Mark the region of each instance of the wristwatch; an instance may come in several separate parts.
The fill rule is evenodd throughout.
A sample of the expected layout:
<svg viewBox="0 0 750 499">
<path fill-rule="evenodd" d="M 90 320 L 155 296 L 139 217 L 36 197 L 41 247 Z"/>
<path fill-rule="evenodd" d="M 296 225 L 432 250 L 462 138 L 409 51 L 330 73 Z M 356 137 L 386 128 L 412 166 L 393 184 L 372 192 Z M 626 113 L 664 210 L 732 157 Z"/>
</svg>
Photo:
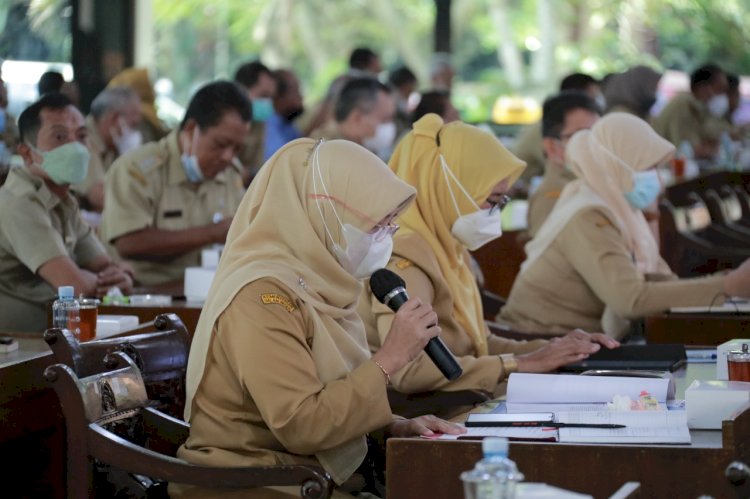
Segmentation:
<svg viewBox="0 0 750 499">
<path fill-rule="evenodd" d="M 511 373 L 518 371 L 518 362 L 513 354 L 500 354 L 499 357 L 503 365 L 504 371 L 506 376 Z"/>
</svg>

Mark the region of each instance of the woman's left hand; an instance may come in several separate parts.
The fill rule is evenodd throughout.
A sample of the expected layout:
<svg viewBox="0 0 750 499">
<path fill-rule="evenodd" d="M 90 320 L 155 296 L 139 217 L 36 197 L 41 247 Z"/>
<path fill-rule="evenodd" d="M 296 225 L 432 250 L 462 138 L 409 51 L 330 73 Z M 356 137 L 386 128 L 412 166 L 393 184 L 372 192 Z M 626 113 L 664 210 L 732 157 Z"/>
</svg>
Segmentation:
<svg viewBox="0 0 750 499">
<path fill-rule="evenodd" d="M 466 433 L 466 429 L 460 425 L 443 420 L 432 415 L 425 415 L 414 418 L 394 421 L 388 428 L 387 433 L 389 437 L 394 437 L 401 438 L 419 436 L 432 436 L 439 433 L 456 434 Z"/>
</svg>

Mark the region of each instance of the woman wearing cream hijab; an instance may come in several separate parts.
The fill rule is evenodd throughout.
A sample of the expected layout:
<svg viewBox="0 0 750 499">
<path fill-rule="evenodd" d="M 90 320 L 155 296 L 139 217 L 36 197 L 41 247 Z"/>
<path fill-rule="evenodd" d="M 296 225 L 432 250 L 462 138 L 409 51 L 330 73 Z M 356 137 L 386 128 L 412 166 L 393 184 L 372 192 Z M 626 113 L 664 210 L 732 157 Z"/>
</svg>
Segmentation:
<svg viewBox="0 0 750 499">
<path fill-rule="evenodd" d="M 394 239 L 394 251 L 388 267 L 403 278 L 410 296 L 431 304 L 437 314 L 443 340 L 462 366 L 464 375 L 452 382 L 444 378 L 424 353 L 402 370 L 391 375 L 394 388 L 403 393 L 474 390 L 496 393 L 500 382 L 512 371 L 543 372 L 583 358 L 599 349 L 598 341 L 612 348 L 618 344 L 600 335 L 592 335 L 579 331 L 551 343 L 541 340 L 518 342 L 491 335 L 484 321 L 480 294 L 470 268 L 468 252 L 501 235 L 500 210 L 491 206 L 502 202 L 503 194 L 519 176 L 525 164 L 513 155 L 492 135 L 472 126 L 459 122 L 445 124 L 436 114 L 428 114 L 414 124 L 413 129 L 400 143 L 390 161 L 390 167 L 399 177 L 417 189 L 417 200 L 398 221 L 402 228 Z M 360 303 L 360 314 L 365 321 L 371 350 L 377 351 L 389 341 L 394 314 L 369 294 Z"/>
<path fill-rule="evenodd" d="M 360 280 L 385 264 L 390 256 L 392 221 L 414 198 L 414 189 L 397 179 L 375 155 L 348 141 L 316 142 L 302 138 L 283 147 L 262 168 L 237 211 L 228 235 L 226 245 L 193 339 L 188 365 L 185 419 L 191 423 L 190 436 L 177 455 L 196 464 L 226 466 L 289 464 L 321 464 L 338 485 L 347 481 L 364 460 L 367 449 L 365 435 L 380 429 L 397 436 L 431 434 L 431 429 L 458 434 L 458 427 L 432 417 L 415 420 L 393 419 L 386 394 L 387 377 L 413 358 L 438 331 L 431 308 L 413 300 L 401 307 L 387 351 L 370 356 L 363 327 L 355 309 L 362 285 Z M 206 497 L 209 491 L 192 488 L 181 491 L 184 497 Z M 237 497 L 256 497 L 244 490 Z M 268 490 L 254 491 L 267 498 Z M 224 498 L 232 491 L 219 491 Z"/>
<path fill-rule="evenodd" d="M 658 247 L 641 210 L 655 201 L 662 187 L 655 167 L 668 160 L 675 148 L 654 132 L 646 122 L 630 114 L 612 113 L 599 120 L 592 129 L 577 132 L 568 144 L 567 154 L 569 167 L 579 178 L 567 185 L 549 217 L 536 236 L 526 247 L 527 259 L 514 283 L 507 303 L 499 315 L 499 321 L 524 331 L 564 331 L 574 327 L 602 330 L 615 337 L 622 337 L 628 329 L 627 320 L 663 312 L 672 307 L 689 306 L 705 306 L 723 301 L 725 295 L 750 296 L 750 263 L 746 262 L 737 271 L 693 279 L 677 279 L 660 256 Z"/>
</svg>

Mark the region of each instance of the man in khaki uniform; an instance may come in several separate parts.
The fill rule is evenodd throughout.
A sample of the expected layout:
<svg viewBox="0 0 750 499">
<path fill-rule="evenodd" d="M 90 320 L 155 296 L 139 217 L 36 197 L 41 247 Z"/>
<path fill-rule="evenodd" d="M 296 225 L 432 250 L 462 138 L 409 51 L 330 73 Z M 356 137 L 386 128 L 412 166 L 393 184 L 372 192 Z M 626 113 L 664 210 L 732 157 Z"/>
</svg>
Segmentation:
<svg viewBox="0 0 750 499">
<path fill-rule="evenodd" d="M 273 101 L 277 93 L 277 82 L 270 70 L 258 60 L 241 65 L 237 70 L 234 79 L 237 84 L 246 91 L 248 97 L 252 103 L 253 119 L 243 147 L 237 156 L 244 167 L 243 180 L 246 187 L 252 179 L 264 162 L 265 153 L 266 121 L 274 114 Z"/>
<path fill-rule="evenodd" d="M 19 118 L 21 143 L 18 150 L 24 161 L 25 167 L 12 169 L 5 184 L 0 190 L 0 331 L 27 331 L 42 332 L 47 325 L 47 304 L 56 297 L 57 286 L 73 285 L 77 294 L 102 296 L 113 285 L 128 293 L 133 285 L 130 276 L 110 260 L 90 227 L 81 219 L 77 203 L 69 192 L 70 185 L 84 177 L 88 162 L 88 152 L 85 146 L 86 130 L 83 117 L 67 97 L 57 94 L 48 94 L 25 110 Z"/>
<path fill-rule="evenodd" d="M 522 175 L 521 179 L 527 182 L 533 177 L 542 175 L 545 170 L 545 151 L 542 142 L 542 123 L 538 122 L 530 125 L 521 130 L 511 150 L 514 155 L 526 162 L 527 166 Z M 594 100 L 600 108 L 599 113 L 603 110 L 602 100 L 603 96 L 599 82 L 589 75 L 582 73 L 573 73 L 562 79 L 560 83 L 560 92 L 581 92 L 586 94 Z"/>
<path fill-rule="evenodd" d="M 180 127 L 158 142 L 149 144 L 119 158 L 113 165 L 105 180 L 106 203 L 101 227 L 102 239 L 112 244 L 123 258 L 132 260 L 138 282 L 149 285 L 173 282 L 183 278 L 185 267 L 200 265 L 200 249 L 224 242 L 231 220 L 243 194 L 241 171 L 235 164 L 235 155 L 244 142 L 252 115 L 249 101 L 239 87 L 232 82 L 220 81 L 203 86 L 192 98 Z"/>
<path fill-rule="evenodd" d="M 142 136 L 138 129 L 141 122 L 140 99 L 134 91 L 126 87 L 114 87 L 103 90 L 92 102 L 90 115 L 85 119 L 88 132 L 88 145 L 91 155 L 88 172 L 85 180 L 73 187 L 75 192 L 79 193 L 84 202 L 85 207 L 98 212 L 102 211 L 104 204 L 104 176 L 117 157 L 141 145 Z"/>
<path fill-rule="evenodd" d="M 685 142 L 689 143 L 693 150 L 693 154 L 696 159 L 712 159 L 717 154 L 722 127 L 720 121 L 729 109 L 729 100 L 727 94 L 728 84 L 726 75 L 722 69 L 713 64 L 707 64 L 694 71 L 691 75 L 691 91 L 674 97 L 653 122 L 654 129 L 678 148 Z"/>
<path fill-rule="evenodd" d="M 596 102 L 586 94 L 577 92 L 563 92 L 546 100 L 543 107 L 542 128 L 541 133 L 543 137 L 542 143 L 546 158 L 543 180 L 529 198 L 528 221 L 528 234 L 532 238 L 552 210 L 564 187 L 568 182 L 576 178 L 574 174 L 565 168 L 565 148 L 569 140 L 577 131 L 590 128 L 598 120 L 600 112 Z"/>
<path fill-rule="evenodd" d="M 328 139 L 344 139 L 363 145 L 377 154 L 381 152 L 381 146 L 392 147 L 395 136 L 395 125 L 393 121 L 395 114 L 395 101 L 388 88 L 374 78 L 366 77 L 352 79 L 345 84 L 341 91 L 335 104 L 334 115 L 335 120 L 312 132 L 311 137 Z M 388 138 L 383 139 L 383 144 L 377 144 L 372 141 L 383 127 L 392 129 L 392 133 L 388 144 Z"/>
</svg>

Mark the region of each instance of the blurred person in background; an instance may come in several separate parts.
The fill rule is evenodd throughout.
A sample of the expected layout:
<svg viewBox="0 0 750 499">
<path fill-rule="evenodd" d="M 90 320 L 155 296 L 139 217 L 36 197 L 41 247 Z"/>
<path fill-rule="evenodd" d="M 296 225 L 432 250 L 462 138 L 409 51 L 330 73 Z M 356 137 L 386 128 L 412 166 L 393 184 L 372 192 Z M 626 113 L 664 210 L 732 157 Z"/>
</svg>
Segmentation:
<svg viewBox="0 0 750 499">
<path fill-rule="evenodd" d="M 313 132 L 311 136 L 315 138 L 334 139 L 345 139 L 364 146 L 382 158 L 389 157 L 396 137 L 396 128 L 393 120 L 395 112 L 395 102 L 389 88 L 375 79 L 365 77 L 352 79 L 346 84 L 338 97 L 334 110 L 334 121 L 326 127 Z"/>
<path fill-rule="evenodd" d="M 104 205 L 104 176 L 114 161 L 122 155 L 142 145 L 142 135 L 139 129 L 142 120 L 140 99 L 133 89 L 126 87 L 112 87 L 104 90 L 92 101 L 90 115 L 85 119 L 88 132 L 88 145 L 91 156 L 88 172 L 85 180 L 72 188 L 78 194 L 84 208 L 101 213 Z"/>
<path fill-rule="evenodd" d="M 520 131 L 511 149 L 516 156 L 526 162 L 527 166 L 515 189 L 528 189 L 531 178 L 543 175 L 545 166 L 544 148 L 542 144 L 542 126 L 541 121 L 524 128 Z M 571 91 L 583 92 L 595 100 L 602 110 L 604 109 L 604 100 L 599 81 L 586 73 L 572 73 L 562 79 L 559 88 L 560 92 Z"/>
<path fill-rule="evenodd" d="M 393 90 L 396 103 L 396 113 L 394 119 L 396 126 L 396 136 L 400 137 L 410 129 L 412 123 L 410 116 L 412 110 L 410 102 L 410 98 L 414 95 L 417 89 L 418 82 L 414 73 L 407 66 L 402 66 L 390 73 L 388 77 L 388 82 Z"/>
<path fill-rule="evenodd" d="M 280 69 L 273 72 L 277 87 L 276 95 L 273 101 L 274 113 L 266 122 L 266 129 L 264 149 L 264 161 L 268 160 L 277 150 L 287 143 L 302 136 L 294 122 L 304 111 L 304 103 L 299 80 L 295 73 L 288 69 Z"/>
<path fill-rule="evenodd" d="M 635 66 L 622 73 L 610 75 L 604 88 L 604 97 L 607 105 L 606 112 L 626 112 L 632 114 L 646 121 L 650 121 L 650 111 L 657 99 L 657 88 L 662 74 L 646 66 Z"/>
<path fill-rule="evenodd" d="M 450 99 L 450 94 L 444 90 L 433 90 L 422 94 L 419 102 L 412 113 L 410 121 L 412 124 L 420 119 L 427 114 L 433 113 L 438 115 L 442 118 L 444 123 L 448 123 L 459 120 L 460 116 L 458 111 L 453 105 Z"/>
<path fill-rule="evenodd" d="M 243 178 L 246 187 L 262 165 L 264 160 L 264 149 L 266 129 L 266 122 L 274 113 L 273 100 L 277 93 L 277 82 L 268 68 L 258 60 L 242 64 L 235 73 L 234 80 L 239 86 L 245 90 L 253 108 L 253 120 L 250 125 L 250 129 L 244 145 L 238 156 L 244 169 Z"/>
<path fill-rule="evenodd" d="M 128 68 L 119 73 L 108 82 L 108 88 L 119 87 L 129 87 L 139 95 L 142 120 L 139 126 L 139 130 L 142 135 L 142 141 L 144 144 L 160 140 L 168 134 L 169 130 L 158 116 L 155 103 L 156 95 L 151 81 L 147 69 L 143 68 Z"/>
<path fill-rule="evenodd" d="M 575 174 L 566 167 L 566 151 L 567 145 L 573 135 L 580 130 L 590 129 L 599 118 L 601 109 L 592 98 L 585 93 L 573 91 L 566 91 L 546 99 L 543 106 L 542 127 L 543 145 L 545 156 L 545 168 L 541 183 L 529 197 L 529 205 L 527 219 L 527 232 L 530 237 L 534 237 L 551 212 L 565 185 L 576 178 Z"/>
<path fill-rule="evenodd" d="M 729 109 L 728 85 L 726 73 L 717 65 L 710 63 L 697 68 L 690 76 L 690 92 L 685 92 L 673 97 L 663 110 L 653 121 L 654 128 L 660 135 L 682 150 L 689 143 L 694 159 L 712 160 L 718 152 L 719 140 L 722 130 L 721 123 Z"/>
</svg>

